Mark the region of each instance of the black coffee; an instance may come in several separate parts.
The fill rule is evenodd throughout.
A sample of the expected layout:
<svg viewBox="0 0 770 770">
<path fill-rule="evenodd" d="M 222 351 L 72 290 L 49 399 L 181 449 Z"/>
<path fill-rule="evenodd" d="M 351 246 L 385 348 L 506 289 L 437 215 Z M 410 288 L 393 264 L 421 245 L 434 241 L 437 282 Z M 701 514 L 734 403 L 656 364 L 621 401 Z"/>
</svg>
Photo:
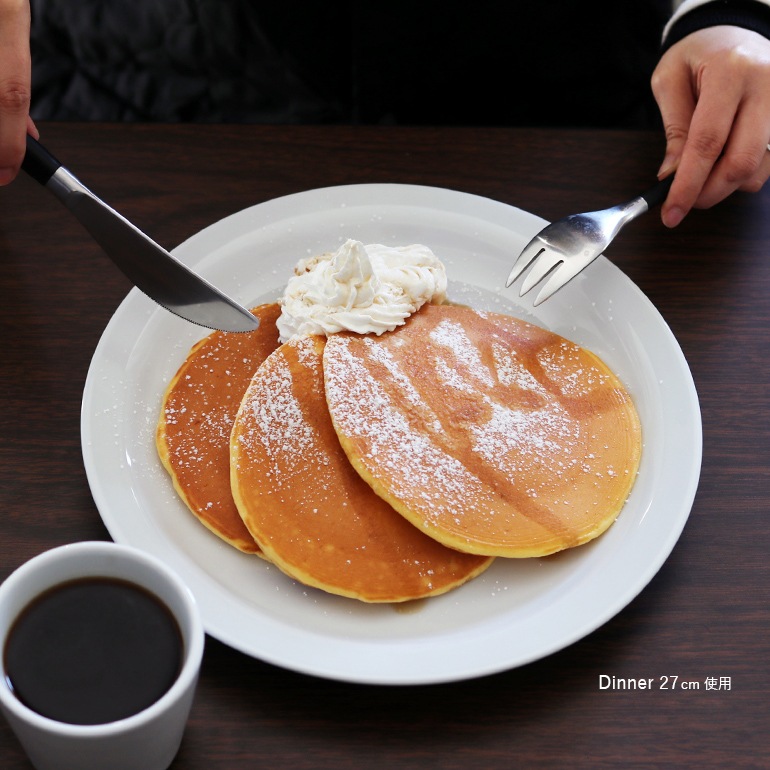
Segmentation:
<svg viewBox="0 0 770 770">
<path fill-rule="evenodd" d="M 169 689 L 179 674 L 182 661 L 182 636 L 176 620 L 166 606 L 152 594 L 131 583 L 110 578 L 89 578 L 60 584 L 35 599 L 22 611 L 9 632 L 4 651 L 5 674 L 13 691 L 20 701 L 39 714 L 62 722 L 85 725 L 107 723 L 133 715 L 154 703 Z"/>
</svg>

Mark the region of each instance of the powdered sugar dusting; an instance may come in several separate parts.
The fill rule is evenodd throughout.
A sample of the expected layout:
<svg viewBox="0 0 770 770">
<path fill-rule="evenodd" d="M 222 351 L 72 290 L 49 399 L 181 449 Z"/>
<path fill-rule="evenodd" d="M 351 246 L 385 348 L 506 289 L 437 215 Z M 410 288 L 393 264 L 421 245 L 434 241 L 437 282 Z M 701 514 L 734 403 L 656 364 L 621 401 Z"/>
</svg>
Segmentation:
<svg viewBox="0 0 770 770">
<path fill-rule="evenodd" d="M 501 384 L 508 386 L 514 386 L 524 390 L 544 395 L 546 394 L 545 389 L 519 359 L 515 351 L 509 350 L 498 344 L 494 344 L 492 349 L 498 377 Z"/>
<path fill-rule="evenodd" d="M 474 389 L 471 384 L 460 375 L 457 369 L 450 367 L 443 358 L 439 357 L 435 360 L 436 366 L 436 372 L 441 382 L 447 386 L 456 390 L 468 393 L 473 393 Z"/>
<path fill-rule="evenodd" d="M 490 386 L 494 383 L 491 373 L 482 361 L 477 348 L 470 339 L 462 326 L 456 322 L 445 320 L 438 323 L 430 334 L 430 339 L 434 342 L 451 350 L 459 364 L 465 367 L 470 375 L 485 385 Z"/>
<path fill-rule="evenodd" d="M 202 462 L 211 463 L 211 457 L 208 447 L 228 443 L 233 420 L 232 416 L 226 409 L 210 409 L 196 414 L 196 432 L 182 433 L 175 437 L 173 452 L 178 466 L 189 468 Z M 185 415 L 187 411 L 184 407 L 179 410 L 169 405 L 164 412 L 164 417 L 167 425 L 176 425 Z M 200 435 L 205 436 L 205 446 L 200 443 Z"/>
<path fill-rule="evenodd" d="M 498 403 L 491 403 L 491 419 L 482 425 L 470 427 L 475 442 L 473 448 L 486 462 L 506 474 L 514 485 L 518 483 L 517 473 L 521 472 L 530 476 L 533 464 L 546 472 L 543 478 L 557 480 L 563 476 L 566 470 L 577 464 L 576 452 L 582 445 L 580 425 L 557 403 L 551 402 L 542 408 L 528 411 L 510 408 Z"/>
<path fill-rule="evenodd" d="M 280 352 L 270 357 L 257 374 L 243 400 L 240 419 L 243 430 L 238 439 L 242 445 L 257 442 L 262 445 L 268 457 L 273 460 L 280 458 L 289 461 L 287 470 L 292 471 L 303 456 L 307 456 L 314 444 L 314 433 L 304 416 L 299 402 L 293 392 L 293 378 L 289 364 Z M 300 339 L 297 348 L 301 360 L 307 349 L 302 347 L 305 342 Z"/>
<path fill-rule="evenodd" d="M 219 479 L 228 477 L 227 453 L 234 417 L 245 385 L 243 371 L 233 372 L 229 367 L 227 354 L 216 337 L 212 336 L 202 348 L 187 362 L 187 371 L 180 377 L 164 402 L 162 419 L 165 424 L 165 440 L 170 462 L 175 473 L 183 475 L 189 491 L 188 504 L 198 510 L 211 509 L 216 505 L 230 506 L 233 502 L 228 498 L 211 499 L 212 491 L 221 485 L 228 492 L 229 486 L 216 483 Z M 248 370 L 249 361 L 244 361 L 244 369 Z M 206 501 L 198 499 L 205 494 Z"/>
<path fill-rule="evenodd" d="M 529 411 L 512 409 L 497 403 L 491 403 L 491 419 L 483 425 L 471 427 L 476 440 L 475 449 L 489 461 L 494 462 L 504 452 L 515 450 L 537 455 L 541 457 L 546 454 L 556 454 L 576 445 L 579 439 L 579 427 L 558 404 L 550 404 L 545 408 Z"/>
<path fill-rule="evenodd" d="M 383 346 L 377 344 L 373 339 L 367 337 L 363 340 L 367 348 L 367 355 L 373 360 L 383 365 L 391 377 L 394 383 L 400 390 L 410 403 L 417 405 L 421 404 L 422 400 L 418 392 L 400 368 L 391 353 Z"/>
<path fill-rule="evenodd" d="M 582 398 L 588 396 L 593 390 L 606 384 L 610 379 L 608 374 L 602 372 L 595 366 L 587 362 L 578 346 L 565 340 L 557 346 L 541 350 L 538 354 L 538 361 L 549 378 L 558 385 L 562 393 L 569 398 Z"/>
<path fill-rule="evenodd" d="M 292 345 L 297 355 L 300 364 L 308 368 L 313 368 L 318 365 L 318 356 L 313 338 L 309 336 L 295 338 Z"/>
<path fill-rule="evenodd" d="M 350 339 L 331 338 L 327 344 L 325 355 L 326 392 L 333 420 L 344 435 L 366 446 L 364 461 L 376 459 L 377 468 L 392 481 L 390 491 L 397 497 L 417 497 L 428 513 L 436 516 L 449 510 L 459 516 L 468 506 L 470 498 L 485 500 L 487 496 L 483 483 L 465 468 L 459 460 L 447 454 L 434 444 L 429 431 L 423 432 L 412 428 L 401 410 L 395 406 L 383 383 L 375 379 L 365 365 L 350 352 Z M 434 419 L 429 419 L 424 425 L 434 424 Z"/>
</svg>

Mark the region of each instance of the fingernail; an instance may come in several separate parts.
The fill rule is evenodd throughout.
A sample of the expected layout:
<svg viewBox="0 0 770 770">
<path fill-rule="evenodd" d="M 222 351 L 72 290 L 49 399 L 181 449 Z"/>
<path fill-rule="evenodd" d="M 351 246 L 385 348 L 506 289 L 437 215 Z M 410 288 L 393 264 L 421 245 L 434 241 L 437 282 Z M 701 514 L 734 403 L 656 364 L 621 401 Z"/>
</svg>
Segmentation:
<svg viewBox="0 0 770 770">
<path fill-rule="evenodd" d="M 670 175 L 675 169 L 676 164 L 674 156 L 666 155 L 660 167 L 657 175 L 658 179 L 663 179 Z"/>
<path fill-rule="evenodd" d="M 673 228 L 677 226 L 685 218 L 685 213 L 681 208 L 674 206 L 663 210 L 662 215 L 662 219 L 663 223 L 666 227 Z"/>
</svg>

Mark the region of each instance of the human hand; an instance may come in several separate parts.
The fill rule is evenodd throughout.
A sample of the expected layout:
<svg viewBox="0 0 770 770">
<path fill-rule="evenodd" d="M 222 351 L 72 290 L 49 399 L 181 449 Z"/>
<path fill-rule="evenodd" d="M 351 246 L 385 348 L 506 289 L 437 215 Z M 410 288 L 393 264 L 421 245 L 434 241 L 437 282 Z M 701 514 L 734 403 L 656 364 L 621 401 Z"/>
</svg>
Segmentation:
<svg viewBox="0 0 770 770">
<path fill-rule="evenodd" d="M 698 30 L 674 44 L 662 57 L 652 77 L 652 88 L 662 116 L 667 142 L 665 157 L 658 175 L 663 178 L 676 169 L 676 175 L 661 213 L 663 224 L 674 228 L 692 208 L 707 208 L 719 202 L 738 189 L 751 192 L 759 191 L 770 175 L 770 41 L 757 33 L 733 26 L 716 26 Z"/>
<path fill-rule="evenodd" d="M 16 177 L 25 153 L 27 132 L 38 138 L 38 133 L 29 115 L 31 87 L 31 66 L 29 45 L 30 27 L 30 9 L 28 0 L 0 0 L 0 186 L 9 183 Z"/>
</svg>

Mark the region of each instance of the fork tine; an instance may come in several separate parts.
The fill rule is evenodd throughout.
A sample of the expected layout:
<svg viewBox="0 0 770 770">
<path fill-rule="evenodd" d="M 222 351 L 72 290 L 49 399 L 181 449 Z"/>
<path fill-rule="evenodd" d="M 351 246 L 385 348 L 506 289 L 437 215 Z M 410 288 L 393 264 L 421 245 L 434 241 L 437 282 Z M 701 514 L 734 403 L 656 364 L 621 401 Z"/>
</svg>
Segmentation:
<svg viewBox="0 0 770 770">
<path fill-rule="evenodd" d="M 525 247 L 514 264 L 510 272 L 507 280 L 505 286 L 509 287 L 539 255 L 544 248 L 539 236 L 535 236 Z"/>
<path fill-rule="evenodd" d="M 563 260 L 562 256 L 552 251 L 544 251 L 539 256 L 524 280 L 520 292 L 520 296 L 523 296 L 542 280 Z"/>
<path fill-rule="evenodd" d="M 541 289 L 532 305 L 537 306 L 549 298 L 585 268 L 593 259 L 587 261 L 576 259 L 564 261 L 552 274 Z"/>
</svg>

